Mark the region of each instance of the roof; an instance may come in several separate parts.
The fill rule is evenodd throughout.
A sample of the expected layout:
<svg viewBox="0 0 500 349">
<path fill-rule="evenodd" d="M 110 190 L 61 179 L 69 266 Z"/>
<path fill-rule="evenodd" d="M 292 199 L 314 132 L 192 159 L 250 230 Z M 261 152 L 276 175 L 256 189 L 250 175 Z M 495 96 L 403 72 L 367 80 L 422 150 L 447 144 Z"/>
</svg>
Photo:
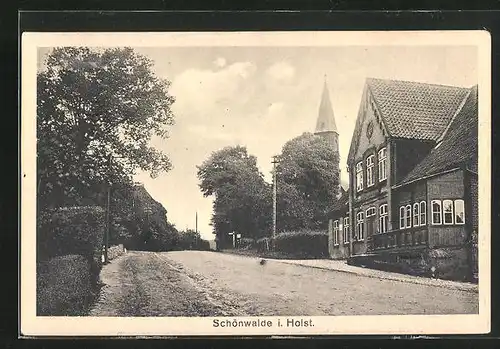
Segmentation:
<svg viewBox="0 0 500 349">
<path fill-rule="evenodd" d="M 398 185 L 405 184 L 464 165 L 472 169 L 477 168 L 478 148 L 478 118 L 477 85 L 469 90 L 470 92 L 464 104 L 443 134 L 442 139 L 431 151 L 407 176 L 402 179 Z"/>
<path fill-rule="evenodd" d="M 340 211 L 348 208 L 349 200 L 349 196 L 348 191 L 344 190 L 341 186 L 341 195 L 339 199 L 333 204 L 332 209 L 331 211 L 334 212 Z"/>
<path fill-rule="evenodd" d="M 367 85 L 388 132 L 391 137 L 436 141 L 442 134 L 457 110 L 469 92 L 468 88 L 405 81 L 368 78 Z"/>
<path fill-rule="evenodd" d="M 323 91 L 320 104 L 319 109 L 318 117 L 316 125 L 315 133 L 326 132 L 338 132 L 332 107 L 330 99 L 329 92 L 326 80 L 324 81 Z"/>
</svg>

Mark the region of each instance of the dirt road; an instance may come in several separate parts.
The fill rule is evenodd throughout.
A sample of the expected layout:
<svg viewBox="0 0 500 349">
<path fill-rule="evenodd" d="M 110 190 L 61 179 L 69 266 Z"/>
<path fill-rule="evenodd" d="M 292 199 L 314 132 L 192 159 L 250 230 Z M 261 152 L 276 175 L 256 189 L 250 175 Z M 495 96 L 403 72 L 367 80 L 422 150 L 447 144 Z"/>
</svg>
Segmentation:
<svg viewBox="0 0 500 349">
<path fill-rule="evenodd" d="M 147 252 L 130 252 L 114 261 L 103 269 L 101 276 L 106 285 L 103 290 L 99 301 L 90 314 L 96 316 L 240 316 L 247 315 L 302 316 L 406 314 L 454 314 L 477 313 L 478 309 L 477 293 L 366 277 L 358 275 L 283 263 L 276 261 L 269 261 L 262 266 L 256 258 L 211 252 L 189 251 L 159 253 Z"/>
</svg>

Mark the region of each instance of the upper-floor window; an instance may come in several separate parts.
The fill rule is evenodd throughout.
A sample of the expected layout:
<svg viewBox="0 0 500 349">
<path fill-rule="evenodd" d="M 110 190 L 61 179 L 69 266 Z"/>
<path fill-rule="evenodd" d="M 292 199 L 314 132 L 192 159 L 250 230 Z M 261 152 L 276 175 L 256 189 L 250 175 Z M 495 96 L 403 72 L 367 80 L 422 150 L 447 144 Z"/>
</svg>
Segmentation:
<svg viewBox="0 0 500 349">
<path fill-rule="evenodd" d="M 387 177 L 387 170 L 386 166 L 387 162 L 387 156 L 386 149 L 385 147 L 381 149 L 380 149 L 378 153 L 378 173 L 379 181 L 384 181 Z"/>
<path fill-rule="evenodd" d="M 360 162 L 356 164 L 356 185 L 357 191 L 361 191 L 363 188 L 363 166 L 362 162 Z"/>
<path fill-rule="evenodd" d="M 334 245 L 338 245 L 339 243 L 339 221 L 337 220 L 336 219 L 333 223 L 333 235 Z"/>
<path fill-rule="evenodd" d="M 419 203 L 414 203 L 413 206 L 413 226 L 416 227 L 420 225 L 420 207 Z"/>
<path fill-rule="evenodd" d="M 357 213 L 356 228 L 356 238 L 359 240 L 363 240 L 364 238 L 364 212 L 359 212 Z"/>
<path fill-rule="evenodd" d="M 460 199 L 454 201 L 455 215 L 455 224 L 465 224 L 465 213 L 464 200 Z"/>
<path fill-rule="evenodd" d="M 367 181 L 367 187 L 373 186 L 375 182 L 374 161 L 374 155 L 371 155 L 367 157 L 366 161 Z"/>
<path fill-rule="evenodd" d="M 420 225 L 426 225 L 426 203 L 425 201 L 421 201 L 420 204 Z"/>
<path fill-rule="evenodd" d="M 442 224 L 442 210 L 441 201 L 439 200 L 432 200 L 431 203 L 431 221 L 433 225 L 438 225 Z"/>
<path fill-rule="evenodd" d="M 387 204 L 383 204 L 379 206 L 379 233 L 385 233 L 387 232 L 388 220 L 388 206 Z"/>
<path fill-rule="evenodd" d="M 349 241 L 349 225 L 350 225 L 349 221 L 349 217 L 344 217 L 343 232 L 343 238 L 344 244 L 348 243 Z"/>
</svg>

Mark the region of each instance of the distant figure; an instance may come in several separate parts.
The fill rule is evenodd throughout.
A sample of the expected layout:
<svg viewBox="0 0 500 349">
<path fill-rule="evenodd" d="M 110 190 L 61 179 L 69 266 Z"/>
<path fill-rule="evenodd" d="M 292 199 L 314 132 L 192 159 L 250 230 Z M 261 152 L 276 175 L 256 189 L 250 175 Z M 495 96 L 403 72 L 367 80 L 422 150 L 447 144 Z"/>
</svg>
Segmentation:
<svg viewBox="0 0 500 349">
<path fill-rule="evenodd" d="M 259 263 L 261 265 L 265 265 L 267 261 L 265 259 L 261 259 Z"/>
</svg>

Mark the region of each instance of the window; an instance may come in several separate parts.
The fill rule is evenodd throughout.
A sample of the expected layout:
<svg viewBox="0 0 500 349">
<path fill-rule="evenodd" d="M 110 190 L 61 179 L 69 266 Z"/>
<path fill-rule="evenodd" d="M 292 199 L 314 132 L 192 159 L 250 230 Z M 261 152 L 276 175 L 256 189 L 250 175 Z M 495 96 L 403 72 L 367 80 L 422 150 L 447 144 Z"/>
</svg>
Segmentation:
<svg viewBox="0 0 500 349">
<path fill-rule="evenodd" d="M 413 226 L 416 227 L 420 225 L 420 207 L 418 203 L 414 203 L 413 206 Z"/>
<path fill-rule="evenodd" d="M 366 211 L 366 217 L 370 217 L 375 215 L 376 213 L 376 211 L 374 207 L 370 207 L 372 208 L 368 208 Z"/>
<path fill-rule="evenodd" d="M 443 200 L 442 206 L 443 208 L 443 224 L 449 225 L 453 224 L 453 201 L 451 200 Z"/>
<path fill-rule="evenodd" d="M 386 165 L 387 159 L 386 149 L 385 147 L 381 149 L 380 149 L 378 153 L 378 173 L 379 181 L 384 181 L 387 177 Z"/>
<path fill-rule="evenodd" d="M 356 230 L 356 238 L 359 240 L 363 240 L 364 238 L 364 214 L 363 212 L 359 212 L 357 215 Z"/>
<path fill-rule="evenodd" d="M 406 228 L 411 228 L 412 214 L 410 213 L 412 213 L 411 209 L 412 211 L 411 205 L 407 205 L 406 208 L 405 216 L 406 220 Z"/>
<path fill-rule="evenodd" d="M 357 191 L 361 191 L 363 188 L 363 169 L 362 162 L 360 162 L 356 164 L 356 181 Z"/>
<path fill-rule="evenodd" d="M 349 242 L 349 217 L 345 217 L 344 219 L 343 230 L 343 238 L 344 244 L 350 243 Z"/>
<path fill-rule="evenodd" d="M 338 245 L 339 243 L 339 221 L 337 220 L 336 219 L 333 223 L 333 235 L 334 245 Z"/>
<path fill-rule="evenodd" d="M 385 233 L 387 232 L 388 220 L 388 205 L 386 204 L 382 204 L 384 205 L 380 205 L 379 210 L 379 233 Z"/>
<path fill-rule="evenodd" d="M 405 227 L 405 221 L 406 223 L 405 216 L 405 208 L 406 207 L 402 206 L 400 208 L 400 229 L 404 229 Z"/>
<path fill-rule="evenodd" d="M 421 201 L 420 204 L 420 225 L 422 226 L 426 225 L 426 203 L 425 201 Z"/>
<path fill-rule="evenodd" d="M 442 224 L 442 218 L 441 201 L 437 200 L 432 200 L 431 203 L 431 209 L 432 215 L 431 217 L 432 221 L 431 221 L 433 225 L 438 225 Z"/>
<path fill-rule="evenodd" d="M 464 200 L 460 199 L 454 201 L 455 217 L 455 224 L 465 224 L 465 213 Z"/>
<path fill-rule="evenodd" d="M 375 181 L 374 164 L 374 155 L 370 155 L 366 160 L 367 178 L 367 187 L 372 186 L 373 186 Z"/>
</svg>

